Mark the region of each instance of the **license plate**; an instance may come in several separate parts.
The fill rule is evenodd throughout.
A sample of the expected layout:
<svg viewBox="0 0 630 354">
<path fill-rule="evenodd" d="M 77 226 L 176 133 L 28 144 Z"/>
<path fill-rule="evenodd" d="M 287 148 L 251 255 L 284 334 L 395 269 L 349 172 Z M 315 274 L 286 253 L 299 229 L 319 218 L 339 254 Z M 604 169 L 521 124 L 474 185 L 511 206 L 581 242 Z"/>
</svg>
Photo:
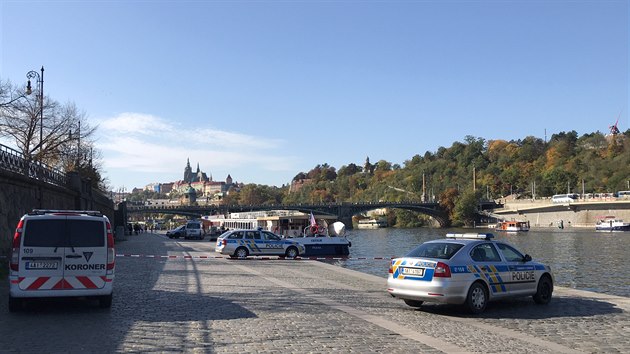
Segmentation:
<svg viewBox="0 0 630 354">
<path fill-rule="evenodd" d="M 57 269 L 58 267 L 58 262 L 45 262 L 31 261 L 25 263 L 25 267 L 27 270 L 50 269 Z"/>
<path fill-rule="evenodd" d="M 406 268 L 402 268 L 402 274 L 404 275 L 423 276 L 424 276 L 424 268 L 408 268 L 404 267 Z"/>
</svg>

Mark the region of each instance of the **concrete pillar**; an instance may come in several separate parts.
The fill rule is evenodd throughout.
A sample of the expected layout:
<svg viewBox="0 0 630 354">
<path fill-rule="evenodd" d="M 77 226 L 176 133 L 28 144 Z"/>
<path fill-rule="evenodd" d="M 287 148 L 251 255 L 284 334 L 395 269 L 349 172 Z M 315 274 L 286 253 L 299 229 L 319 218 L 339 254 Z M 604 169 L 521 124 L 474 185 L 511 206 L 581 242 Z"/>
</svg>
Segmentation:
<svg viewBox="0 0 630 354">
<path fill-rule="evenodd" d="M 340 216 L 339 219 L 346 227 L 346 229 L 353 229 L 352 218 L 352 216 Z"/>
</svg>

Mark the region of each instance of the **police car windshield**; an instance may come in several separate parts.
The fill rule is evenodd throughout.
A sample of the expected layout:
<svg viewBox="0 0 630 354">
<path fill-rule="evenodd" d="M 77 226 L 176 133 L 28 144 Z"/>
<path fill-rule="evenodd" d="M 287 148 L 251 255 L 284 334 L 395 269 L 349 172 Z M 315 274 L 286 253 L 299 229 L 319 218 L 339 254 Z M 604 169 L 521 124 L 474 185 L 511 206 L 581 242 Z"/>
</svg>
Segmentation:
<svg viewBox="0 0 630 354">
<path fill-rule="evenodd" d="M 453 243 L 432 242 L 430 243 L 424 243 L 408 253 L 405 257 L 429 258 L 446 259 L 450 259 L 457 251 L 463 247 L 463 244 Z"/>
</svg>

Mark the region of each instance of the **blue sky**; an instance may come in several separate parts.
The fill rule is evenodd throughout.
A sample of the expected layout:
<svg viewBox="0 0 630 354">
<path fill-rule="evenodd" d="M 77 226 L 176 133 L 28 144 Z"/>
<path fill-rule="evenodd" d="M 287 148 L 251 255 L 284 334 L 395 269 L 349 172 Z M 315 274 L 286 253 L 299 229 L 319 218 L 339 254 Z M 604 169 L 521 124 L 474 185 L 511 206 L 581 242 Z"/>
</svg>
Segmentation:
<svg viewBox="0 0 630 354">
<path fill-rule="evenodd" d="M 104 173 L 113 189 L 140 187 L 153 182 L 180 181 L 187 159 L 217 180 L 224 180 L 229 173 L 235 181 L 279 186 L 318 164 L 326 163 L 337 168 L 352 163 L 362 165 L 367 158 L 398 163 L 471 136 L 487 139 L 519 139 L 574 130 L 580 135 L 597 131 L 606 132 L 619 116 L 619 129 L 628 130 L 629 1 L 307 1 L 20 1 L 0 0 L 0 79 L 22 84 L 27 71 L 45 67 L 45 93 L 59 102 L 74 102 L 98 128 L 97 147 L 102 151 Z"/>
</svg>

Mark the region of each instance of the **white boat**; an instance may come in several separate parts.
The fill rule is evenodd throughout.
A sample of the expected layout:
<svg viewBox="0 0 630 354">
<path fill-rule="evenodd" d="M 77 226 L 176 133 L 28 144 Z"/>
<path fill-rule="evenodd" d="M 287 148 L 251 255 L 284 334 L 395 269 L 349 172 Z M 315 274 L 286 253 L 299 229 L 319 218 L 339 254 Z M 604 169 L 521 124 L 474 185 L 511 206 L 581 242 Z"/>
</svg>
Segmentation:
<svg viewBox="0 0 630 354">
<path fill-rule="evenodd" d="M 266 230 L 285 238 L 300 242 L 305 246 L 307 252 L 302 255 L 307 257 L 314 256 L 348 256 L 351 243 L 345 236 L 345 226 L 342 222 L 336 221 L 336 217 L 324 215 L 315 217 L 315 216 L 295 211 L 276 210 L 272 211 L 230 213 L 229 217 L 215 216 L 206 218 L 222 230 L 231 229 L 261 229 Z"/>
<path fill-rule="evenodd" d="M 348 256 L 351 243 L 345 236 L 345 225 L 338 221 L 328 226 L 324 220 L 318 223 L 312 224 L 304 228 L 303 232 L 301 237 L 293 237 L 292 239 L 304 245 L 306 250 L 304 257 L 315 256 Z"/>
<path fill-rule="evenodd" d="M 374 219 L 363 219 L 358 221 L 357 228 L 360 229 L 372 229 L 383 228 L 388 227 L 388 224 L 386 220 L 382 219 L 376 219 L 372 218 Z"/>
<path fill-rule="evenodd" d="M 596 231 L 610 231 L 608 232 L 617 231 L 630 231 L 630 222 L 625 222 L 621 219 L 616 218 L 613 216 L 605 216 L 597 218 L 596 225 Z"/>
</svg>

